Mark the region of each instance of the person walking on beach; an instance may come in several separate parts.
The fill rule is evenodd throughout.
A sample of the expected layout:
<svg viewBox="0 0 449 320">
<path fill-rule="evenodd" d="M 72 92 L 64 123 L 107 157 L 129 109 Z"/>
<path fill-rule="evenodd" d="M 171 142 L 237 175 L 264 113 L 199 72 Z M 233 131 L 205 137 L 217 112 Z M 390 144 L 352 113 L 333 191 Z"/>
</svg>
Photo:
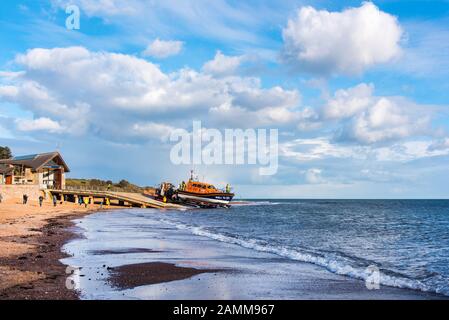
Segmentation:
<svg viewBox="0 0 449 320">
<path fill-rule="evenodd" d="M 53 195 L 53 199 L 52 197 L 54 207 L 56 207 L 57 203 L 57 199 L 56 195 Z"/>
<path fill-rule="evenodd" d="M 23 194 L 23 204 L 27 204 L 28 197 L 27 194 Z"/>
<path fill-rule="evenodd" d="M 81 206 L 83 202 L 83 198 L 84 197 L 80 196 L 78 198 L 78 204 Z"/>
<path fill-rule="evenodd" d="M 87 208 L 89 201 L 88 197 L 84 197 L 83 200 L 85 207 L 86 208 Z"/>
<path fill-rule="evenodd" d="M 42 196 L 43 195 L 39 196 L 38 200 L 39 198 L 39 205 L 41 208 L 43 203 L 44 197 Z"/>
</svg>

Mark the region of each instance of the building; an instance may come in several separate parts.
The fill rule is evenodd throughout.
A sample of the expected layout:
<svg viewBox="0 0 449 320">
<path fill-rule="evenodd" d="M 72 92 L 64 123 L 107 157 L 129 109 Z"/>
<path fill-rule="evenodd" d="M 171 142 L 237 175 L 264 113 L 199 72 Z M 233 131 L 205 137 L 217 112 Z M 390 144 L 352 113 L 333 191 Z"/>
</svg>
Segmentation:
<svg viewBox="0 0 449 320">
<path fill-rule="evenodd" d="M 60 154 L 57 152 L 51 152 L 49 153 L 35 154 L 23 156 L 18 156 L 8 159 L 0 159 L 0 184 L 7 185 L 28 185 L 39 186 L 40 189 L 52 188 L 59 189 L 65 189 L 65 173 L 70 171 L 67 165 Z"/>
</svg>

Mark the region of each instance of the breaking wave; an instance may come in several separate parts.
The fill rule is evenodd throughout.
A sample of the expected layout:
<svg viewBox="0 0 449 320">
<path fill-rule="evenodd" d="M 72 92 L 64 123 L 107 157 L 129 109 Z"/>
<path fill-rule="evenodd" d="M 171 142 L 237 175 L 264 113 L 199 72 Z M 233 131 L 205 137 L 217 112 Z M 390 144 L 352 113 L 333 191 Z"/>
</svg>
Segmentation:
<svg viewBox="0 0 449 320">
<path fill-rule="evenodd" d="M 272 254 L 298 261 L 309 263 L 320 266 L 333 273 L 365 281 L 372 275 L 368 268 L 371 265 L 365 261 L 361 263 L 354 257 L 349 258 L 336 253 L 322 252 L 313 252 L 312 250 L 292 248 L 284 246 L 274 246 L 260 240 L 242 238 L 235 235 L 218 233 L 210 231 L 202 227 L 179 223 L 164 219 L 158 219 L 160 222 L 169 224 L 181 230 L 186 230 L 196 235 L 205 237 L 222 242 L 238 245 L 242 247 Z M 449 296 L 449 287 L 439 285 L 431 286 L 423 282 L 389 270 L 380 269 L 380 279 L 379 284 L 391 287 L 402 288 L 442 294 Z"/>
<path fill-rule="evenodd" d="M 231 206 L 252 206 L 265 205 L 263 206 L 270 205 L 277 205 L 281 204 L 280 202 L 262 201 L 257 201 L 250 200 L 246 201 L 242 201 L 240 202 L 238 201 L 230 203 L 233 205 Z"/>
</svg>

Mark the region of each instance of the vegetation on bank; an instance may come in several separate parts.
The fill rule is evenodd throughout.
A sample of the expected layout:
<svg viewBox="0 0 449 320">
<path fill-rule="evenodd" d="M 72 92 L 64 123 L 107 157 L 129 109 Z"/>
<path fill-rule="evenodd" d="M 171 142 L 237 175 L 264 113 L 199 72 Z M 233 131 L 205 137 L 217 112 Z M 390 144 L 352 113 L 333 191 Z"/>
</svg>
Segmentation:
<svg viewBox="0 0 449 320">
<path fill-rule="evenodd" d="M 70 188 L 70 187 L 74 188 L 85 189 L 95 189 L 115 191 L 122 192 L 136 192 L 141 193 L 149 189 L 153 189 L 150 187 L 142 187 L 131 183 L 123 179 L 116 183 L 110 180 L 90 179 L 86 179 L 66 178 L 66 187 Z"/>
</svg>

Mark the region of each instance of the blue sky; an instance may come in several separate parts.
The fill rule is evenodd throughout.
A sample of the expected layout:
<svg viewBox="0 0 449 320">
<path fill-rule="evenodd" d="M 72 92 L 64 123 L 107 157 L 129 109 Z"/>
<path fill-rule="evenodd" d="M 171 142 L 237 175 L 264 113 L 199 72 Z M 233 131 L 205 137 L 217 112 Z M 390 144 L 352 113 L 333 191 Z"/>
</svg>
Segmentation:
<svg viewBox="0 0 449 320">
<path fill-rule="evenodd" d="M 186 177 L 190 167 L 170 164 L 169 153 L 172 146 L 166 134 L 177 128 L 191 129 L 192 120 L 201 120 L 206 128 L 274 128 L 279 130 L 279 170 L 275 176 L 259 176 L 254 165 L 198 166 L 200 175 L 220 186 L 230 181 L 240 197 L 343 198 L 448 198 L 449 167 L 449 1 L 227 1 L 61 0 L 42 1 L 2 1 L 0 13 L 0 145 L 9 145 L 16 155 L 60 149 L 71 168 L 73 177 L 93 177 L 118 180 L 124 178 L 142 185 L 153 185 L 165 179 L 177 181 Z M 80 8 L 80 30 L 66 29 L 66 8 L 71 3 Z"/>
</svg>

